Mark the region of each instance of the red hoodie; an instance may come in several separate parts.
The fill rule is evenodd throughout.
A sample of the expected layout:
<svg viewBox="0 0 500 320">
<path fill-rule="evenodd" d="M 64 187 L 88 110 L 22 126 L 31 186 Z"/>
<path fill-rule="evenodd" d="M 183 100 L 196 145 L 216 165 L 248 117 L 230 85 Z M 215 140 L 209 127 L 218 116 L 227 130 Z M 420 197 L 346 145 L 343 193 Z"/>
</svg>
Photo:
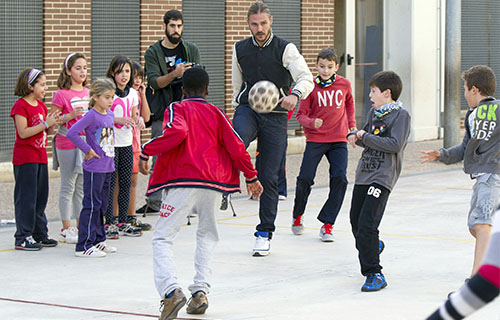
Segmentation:
<svg viewBox="0 0 500 320">
<path fill-rule="evenodd" d="M 356 127 L 355 114 L 355 110 L 350 82 L 344 77 L 337 75 L 334 83 L 325 88 L 315 83 L 313 90 L 306 99 L 300 101 L 299 109 L 296 116 L 299 123 L 303 126 L 306 137 L 306 141 L 323 143 L 328 142 L 347 142 L 346 136 L 350 128 Z M 314 120 L 317 118 L 323 119 L 323 125 L 319 128 L 314 128 Z"/>
<path fill-rule="evenodd" d="M 219 108 L 209 103 L 203 97 L 190 97 L 178 102 L 172 103 L 165 112 L 163 124 L 163 134 L 145 143 L 142 147 L 141 159 L 147 160 L 149 156 L 158 155 L 148 187 L 147 195 L 162 189 L 176 187 L 183 187 L 206 188 L 224 192 L 235 192 L 240 191 L 239 182 L 239 170 L 242 171 L 247 180 L 256 180 L 257 171 L 253 167 L 249 156 L 241 139 L 236 132 L 226 114 Z"/>
</svg>

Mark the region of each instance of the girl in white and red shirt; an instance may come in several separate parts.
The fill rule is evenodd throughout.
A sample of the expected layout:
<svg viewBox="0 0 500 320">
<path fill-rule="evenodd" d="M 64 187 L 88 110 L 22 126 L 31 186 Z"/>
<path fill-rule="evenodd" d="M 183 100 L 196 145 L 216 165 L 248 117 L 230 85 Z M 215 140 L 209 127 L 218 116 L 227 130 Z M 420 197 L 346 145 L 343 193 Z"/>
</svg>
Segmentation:
<svg viewBox="0 0 500 320">
<path fill-rule="evenodd" d="M 138 92 L 132 88 L 134 77 L 131 60 L 127 57 L 123 56 L 115 56 L 110 63 L 106 76 L 114 81 L 116 88 L 113 104 L 110 110 L 114 113 L 115 119 L 115 125 L 114 129 L 115 137 L 115 170 L 111 177 L 109 203 L 106 213 L 106 236 L 111 239 L 117 239 L 121 235 L 133 236 L 137 237 L 142 235 L 141 229 L 132 226 L 127 221 L 129 202 L 133 162 L 133 150 L 132 146 L 133 138 L 132 128 L 137 125 L 137 116 L 136 112 L 139 102 Z M 113 211 L 115 200 L 117 196 L 118 212 L 118 216 L 114 216 Z M 117 181 L 119 186 L 116 193 L 115 188 Z"/>
</svg>

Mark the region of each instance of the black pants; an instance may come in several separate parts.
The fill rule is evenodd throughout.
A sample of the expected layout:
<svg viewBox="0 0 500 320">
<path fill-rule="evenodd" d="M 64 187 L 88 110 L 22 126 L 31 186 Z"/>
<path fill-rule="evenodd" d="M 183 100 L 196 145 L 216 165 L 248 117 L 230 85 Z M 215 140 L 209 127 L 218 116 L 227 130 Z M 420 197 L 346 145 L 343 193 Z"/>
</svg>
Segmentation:
<svg viewBox="0 0 500 320">
<path fill-rule="evenodd" d="M 365 276 L 371 273 L 377 273 L 381 272 L 382 268 L 379 257 L 379 234 L 378 227 L 381 221 L 390 192 L 389 190 L 377 184 L 354 186 L 350 212 L 350 220 L 353 234 L 355 238 L 356 246 L 359 253 L 359 257 L 361 268 L 361 273 Z"/>
<path fill-rule="evenodd" d="M 241 105 L 236 109 L 233 121 L 234 128 L 240 136 L 247 149 L 251 141 L 258 138 L 259 162 L 260 169 L 258 176 L 264 190 L 261 196 L 259 206 L 259 213 L 260 223 L 256 226 L 257 231 L 269 232 L 270 238 L 275 230 L 275 222 L 278 206 L 278 177 L 283 156 L 287 146 L 287 113 L 276 113 L 260 114 L 255 112 L 248 105 Z"/>
<path fill-rule="evenodd" d="M 116 183 L 117 181 L 119 186 L 118 195 L 118 210 L 119 214 L 118 221 L 120 223 L 127 222 L 128 209 L 129 205 L 131 181 L 133 165 L 133 153 L 132 146 L 127 146 L 125 147 L 115 147 L 115 155 L 114 160 L 115 170 L 111 176 L 109 195 L 108 205 L 105 216 L 107 224 L 111 224 L 116 222 L 113 216 L 113 208 L 114 204 L 113 200 Z"/>
<path fill-rule="evenodd" d="M 15 241 L 15 245 L 20 245 L 27 237 L 32 236 L 36 242 L 48 238 L 47 219 L 45 213 L 45 209 L 47 204 L 49 188 L 47 163 L 27 163 L 19 166 L 14 165 L 15 188 L 14 189 L 14 199 L 16 226 Z"/>
<path fill-rule="evenodd" d="M 299 175 L 297 178 L 296 189 L 293 212 L 293 219 L 305 213 L 305 209 L 311 190 L 311 186 L 314 185 L 314 180 L 317 168 L 324 155 L 326 157 L 330 165 L 329 173 L 330 181 L 330 188 L 328 197 L 318 216 L 318 220 L 325 224 L 334 224 L 339 213 L 343 202 L 348 182 L 346 176 L 348 153 L 346 142 L 325 143 L 307 142 L 305 151 L 303 157 Z"/>
</svg>

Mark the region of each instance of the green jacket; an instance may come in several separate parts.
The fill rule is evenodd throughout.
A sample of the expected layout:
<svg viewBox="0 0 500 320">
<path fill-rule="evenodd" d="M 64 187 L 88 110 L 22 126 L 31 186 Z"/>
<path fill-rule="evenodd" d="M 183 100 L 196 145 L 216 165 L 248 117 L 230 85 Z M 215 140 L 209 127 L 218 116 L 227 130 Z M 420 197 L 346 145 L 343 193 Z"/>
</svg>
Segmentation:
<svg viewBox="0 0 500 320">
<path fill-rule="evenodd" d="M 156 42 L 149 47 L 145 53 L 145 70 L 148 81 L 148 83 L 153 89 L 158 90 L 157 78 L 167 74 L 167 68 L 163 51 L 161 47 L 161 42 L 164 40 L 162 39 Z M 182 39 L 179 45 L 183 48 L 186 58 L 186 62 L 191 62 L 196 64 L 200 64 L 200 56 L 198 48 L 195 44 Z M 170 86 L 167 86 L 167 90 L 172 90 Z M 170 96 L 172 96 L 172 92 L 170 92 Z"/>
</svg>

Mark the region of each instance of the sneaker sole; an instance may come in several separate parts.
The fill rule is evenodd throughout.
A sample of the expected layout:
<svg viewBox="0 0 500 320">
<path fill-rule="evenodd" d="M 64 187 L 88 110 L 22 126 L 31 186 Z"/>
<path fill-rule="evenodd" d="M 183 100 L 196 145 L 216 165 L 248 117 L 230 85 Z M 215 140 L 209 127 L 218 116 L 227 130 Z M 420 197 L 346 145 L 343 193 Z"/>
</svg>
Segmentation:
<svg viewBox="0 0 500 320">
<path fill-rule="evenodd" d="M 297 226 L 293 226 L 293 224 L 291 229 L 293 234 L 296 235 L 302 235 L 304 233 L 304 229 L 303 227 L 300 229 L 293 229 L 298 227 Z"/>
<path fill-rule="evenodd" d="M 379 291 L 386 287 L 387 287 L 387 282 L 385 282 L 385 283 L 380 286 L 382 287 L 376 288 L 368 288 L 362 287 L 361 290 L 363 292 L 374 292 Z"/>
<path fill-rule="evenodd" d="M 15 250 L 30 251 L 39 251 L 43 248 L 27 248 L 19 246 L 15 246 Z"/>
<path fill-rule="evenodd" d="M 262 256 L 266 256 L 270 254 L 270 251 L 254 251 L 253 256 L 255 257 Z"/>
<path fill-rule="evenodd" d="M 172 309 L 172 311 L 164 318 L 163 318 L 160 316 L 159 320 L 160 319 L 170 320 L 178 318 L 177 317 L 178 313 L 182 307 L 186 304 L 187 300 L 185 297 Z"/>
<path fill-rule="evenodd" d="M 42 244 L 41 242 L 42 247 L 56 247 L 57 245 L 57 243 L 53 244 Z"/>
<path fill-rule="evenodd" d="M 123 236 L 136 237 L 140 237 L 142 236 L 142 232 L 140 233 L 134 234 L 122 233 L 119 235 Z"/>
<path fill-rule="evenodd" d="M 334 242 L 334 238 L 333 237 L 331 238 L 323 238 L 322 236 L 321 241 L 324 242 Z"/>
<path fill-rule="evenodd" d="M 116 239 L 119 239 L 119 235 L 112 235 L 110 236 L 106 235 L 106 239 L 114 239 L 112 240 Z"/>
<path fill-rule="evenodd" d="M 106 253 L 105 255 L 98 255 L 94 254 L 90 255 L 84 255 L 79 253 L 81 252 L 75 252 L 75 256 L 81 258 L 102 258 L 106 257 Z M 103 253 L 105 253 L 104 251 Z"/>
</svg>

